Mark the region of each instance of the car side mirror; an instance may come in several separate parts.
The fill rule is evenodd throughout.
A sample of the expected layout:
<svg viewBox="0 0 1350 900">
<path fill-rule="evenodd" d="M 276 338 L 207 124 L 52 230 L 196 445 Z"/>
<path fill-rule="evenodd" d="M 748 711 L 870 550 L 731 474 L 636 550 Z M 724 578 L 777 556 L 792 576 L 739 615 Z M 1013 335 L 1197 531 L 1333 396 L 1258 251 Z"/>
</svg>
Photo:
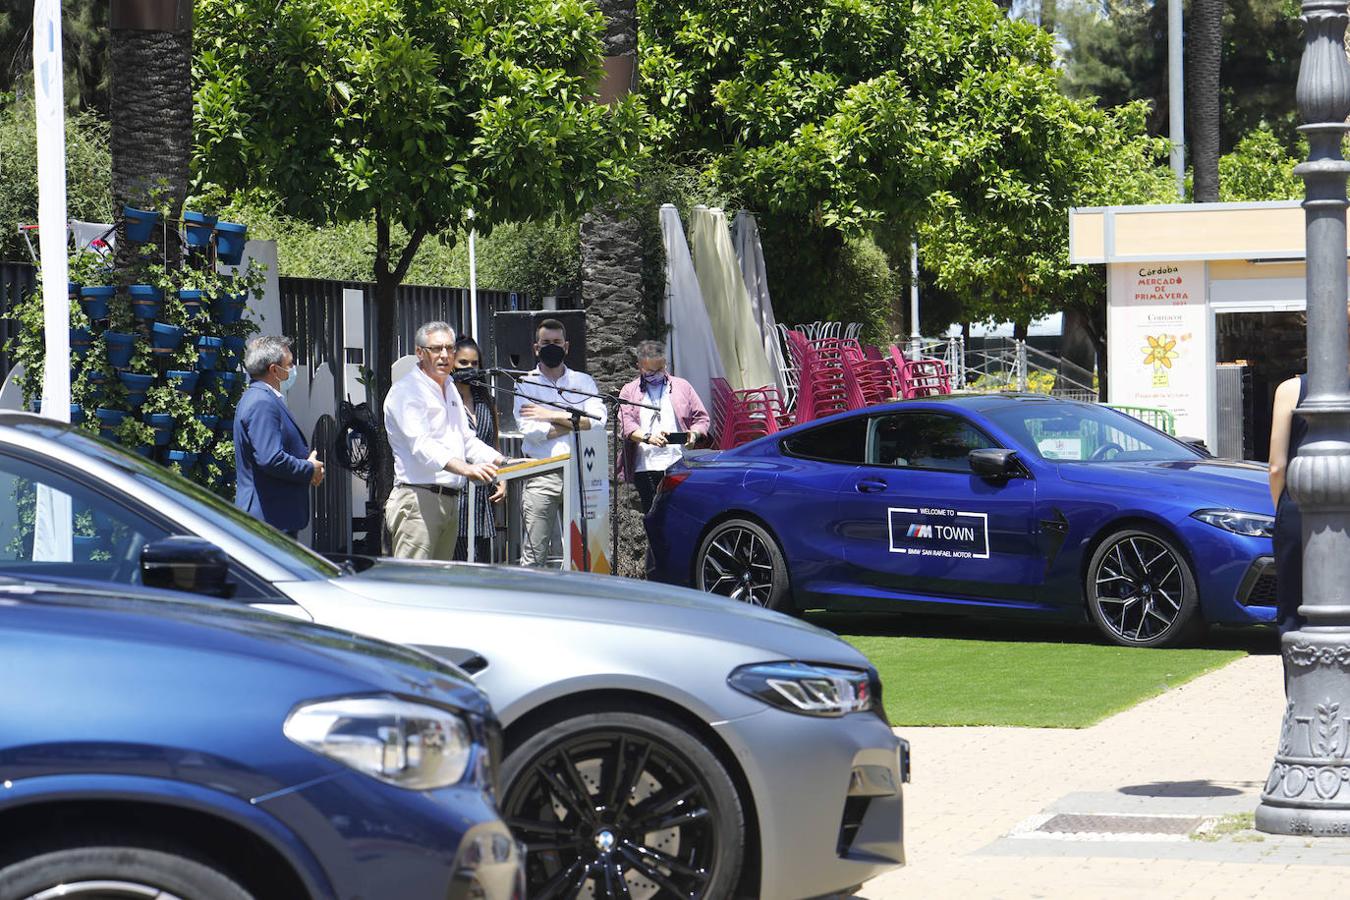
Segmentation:
<svg viewBox="0 0 1350 900">
<path fill-rule="evenodd" d="M 989 479 L 1005 479 L 1017 473 L 1016 451 L 1008 449 L 997 448 L 995 449 L 977 449 L 969 452 L 968 459 L 972 472 L 979 477 Z"/>
<path fill-rule="evenodd" d="M 187 536 L 172 536 L 145 544 L 140 555 L 140 567 L 142 582 L 146 587 L 187 592 L 206 596 L 229 599 L 233 594 L 235 586 L 228 579 L 228 558 L 219 547 L 203 539 Z"/>
</svg>

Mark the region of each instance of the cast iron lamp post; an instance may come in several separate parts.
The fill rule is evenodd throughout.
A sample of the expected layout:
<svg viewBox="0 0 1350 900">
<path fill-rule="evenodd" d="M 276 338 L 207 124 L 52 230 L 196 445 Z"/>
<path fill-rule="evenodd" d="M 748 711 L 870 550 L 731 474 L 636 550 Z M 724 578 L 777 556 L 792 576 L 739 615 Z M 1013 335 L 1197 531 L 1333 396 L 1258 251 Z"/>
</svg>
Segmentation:
<svg viewBox="0 0 1350 900">
<path fill-rule="evenodd" d="M 1283 636 L 1282 650 L 1286 676 L 1287 703 L 1275 759 L 1256 813 L 1256 828 L 1271 833 L 1303 835 L 1350 835 L 1350 530 L 1350 380 L 1347 376 L 1347 278 L 1346 185 L 1350 164 L 1342 158 L 1341 145 L 1350 111 L 1350 65 L 1346 58 L 1347 0 L 1304 0 L 1305 44 L 1295 95 L 1310 147 L 1309 158 L 1294 171 L 1305 180 L 1308 376 L 1308 396 L 1295 412 L 1308 420 L 1308 435 L 1289 467 L 1286 486 L 1302 512 L 1304 593 L 1300 611 L 1308 624 Z"/>
</svg>

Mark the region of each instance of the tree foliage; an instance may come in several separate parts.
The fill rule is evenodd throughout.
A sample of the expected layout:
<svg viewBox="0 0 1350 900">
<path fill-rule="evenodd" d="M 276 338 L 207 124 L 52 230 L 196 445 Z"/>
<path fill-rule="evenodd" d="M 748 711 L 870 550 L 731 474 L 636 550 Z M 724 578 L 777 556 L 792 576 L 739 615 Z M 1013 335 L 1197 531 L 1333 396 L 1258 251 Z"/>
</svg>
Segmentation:
<svg viewBox="0 0 1350 900">
<path fill-rule="evenodd" d="M 1064 87 L 1073 97 L 1098 97 L 1102 105 L 1114 106 L 1138 99 L 1148 99 L 1153 107 L 1148 119 L 1150 134 L 1165 135 L 1168 121 L 1167 82 L 1167 4 L 1150 0 L 1102 0 L 1059 12 L 1067 43 Z M 1298 0 L 1225 0 L 1220 94 L 1221 104 L 1221 150 L 1226 153 L 1247 133 L 1265 123 L 1286 147 L 1292 148 L 1296 139 L 1293 93 L 1302 46 Z"/>
<path fill-rule="evenodd" d="M 17 226 L 37 223 L 38 194 L 35 113 L 31 96 L 0 106 L 0 258 L 27 260 L 29 253 Z M 111 222 L 110 159 L 106 122 L 88 113 L 68 117 L 66 123 L 66 161 L 68 214 L 71 218 L 97 222 Z"/>
<path fill-rule="evenodd" d="M 923 263 L 943 292 L 960 297 L 966 319 L 1025 321 L 1077 302 L 1101 313 L 1100 275 L 1067 262 L 1067 213 L 1072 206 L 1167 200 L 1171 184 L 1160 162 L 1166 146 L 1145 134 L 1143 104 L 1106 111 L 1062 93 L 1052 37 L 1030 22 L 1011 20 L 990 0 L 814 0 L 789 6 L 764 0 L 738 0 L 715 4 L 694 0 L 650 0 L 644 7 L 644 88 L 668 153 L 712 152 L 715 173 L 735 186 L 754 208 L 844 238 L 873 235 L 883 247 L 904 247 L 917 230 Z"/>
<path fill-rule="evenodd" d="M 1250 132 L 1239 141 L 1233 150 L 1219 159 L 1221 202 L 1286 200 L 1301 199 L 1305 191 L 1304 182 L 1292 172 L 1298 162 L 1307 155 L 1306 143 L 1300 141 L 1300 155 L 1292 157 L 1270 129 L 1262 127 Z"/>
<path fill-rule="evenodd" d="M 374 220 L 377 297 L 376 378 L 382 388 L 393 343 L 394 287 L 404 279 L 425 236 L 463 232 L 472 209 L 480 233 L 504 222 L 574 215 L 629 178 L 631 160 L 639 155 L 641 105 L 630 100 L 606 109 L 591 102 L 601 69 L 603 21 L 593 6 L 581 0 L 354 0 L 343 4 L 322 0 L 198 0 L 196 161 L 201 181 L 231 188 L 263 188 L 280 199 L 286 212 L 317 222 Z M 395 245 L 396 227 L 408 236 L 402 246 Z"/>
</svg>

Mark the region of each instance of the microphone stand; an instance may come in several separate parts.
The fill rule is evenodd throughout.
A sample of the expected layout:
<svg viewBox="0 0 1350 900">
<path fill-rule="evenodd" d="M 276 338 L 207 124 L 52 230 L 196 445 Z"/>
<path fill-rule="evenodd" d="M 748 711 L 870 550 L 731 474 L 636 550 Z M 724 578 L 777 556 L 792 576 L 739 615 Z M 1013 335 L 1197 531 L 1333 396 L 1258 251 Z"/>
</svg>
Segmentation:
<svg viewBox="0 0 1350 900">
<path fill-rule="evenodd" d="M 483 369 L 476 377 L 464 380 L 482 385 L 497 393 L 504 393 L 527 400 L 531 403 L 551 407 L 569 413 L 571 420 L 574 464 L 577 476 L 582 545 L 582 571 L 590 572 L 589 536 L 585 494 L 584 473 L 580 449 L 580 422 L 583 417 L 602 423 L 603 418 L 559 402 L 536 398 L 509 388 L 505 388 L 488 382 L 488 374 L 504 374 L 518 385 L 522 383 L 553 387 L 542 382 L 516 380 L 510 370 L 494 369 Z M 604 397 L 589 392 L 570 389 L 564 389 L 570 393 L 575 393 L 590 397 Z M 564 541 L 570 536 L 564 535 Z"/>
<path fill-rule="evenodd" d="M 617 476 L 619 458 L 623 451 L 626 438 L 622 433 L 619 414 L 621 406 L 629 406 L 654 411 L 660 414 L 660 407 L 652 404 L 623 399 L 615 394 L 603 394 L 568 388 L 567 393 L 574 393 L 590 398 L 597 398 L 608 404 L 612 404 L 615 421 L 614 433 L 615 439 L 615 471 Z M 609 516 L 611 531 L 611 573 L 617 574 L 617 550 L 618 546 L 617 509 L 617 484 L 611 492 Z M 521 379 L 513 379 L 518 384 L 532 384 L 541 385 L 546 383 Z M 583 540 L 586 540 L 586 532 L 583 526 Z M 585 552 L 589 555 L 589 546 L 587 542 Z"/>
</svg>

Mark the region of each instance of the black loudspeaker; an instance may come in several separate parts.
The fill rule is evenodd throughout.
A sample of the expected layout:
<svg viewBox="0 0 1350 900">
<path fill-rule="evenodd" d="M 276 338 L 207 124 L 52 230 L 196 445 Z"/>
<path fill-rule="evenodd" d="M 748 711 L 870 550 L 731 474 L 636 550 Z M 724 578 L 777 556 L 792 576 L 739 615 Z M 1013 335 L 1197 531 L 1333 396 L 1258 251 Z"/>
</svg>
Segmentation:
<svg viewBox="0 0 1350 900">
<path fill-rule="evenodd" d="M 584 310 L 542 310 L 538 311 L 494 311 L 492 323 L 493 358 L 490 365 L 500 368 L 530 370 L 537 365 L 533 347 L 539 325 L 547 319 L 555 319 L 563 323 L 568 341 L 568 352 L 564 362 L 568 368 L 583 372 L 587 371 L 586 354 L 586 322 Z M 497 400 L 500 421 L 504 429 L 513 419 L 512 412 L 514 399 L 510 394 L 498 393 Z M 496 383 L 502 387 L 510 387 L 510 381 L 500 376 Z"/>
</svg>

